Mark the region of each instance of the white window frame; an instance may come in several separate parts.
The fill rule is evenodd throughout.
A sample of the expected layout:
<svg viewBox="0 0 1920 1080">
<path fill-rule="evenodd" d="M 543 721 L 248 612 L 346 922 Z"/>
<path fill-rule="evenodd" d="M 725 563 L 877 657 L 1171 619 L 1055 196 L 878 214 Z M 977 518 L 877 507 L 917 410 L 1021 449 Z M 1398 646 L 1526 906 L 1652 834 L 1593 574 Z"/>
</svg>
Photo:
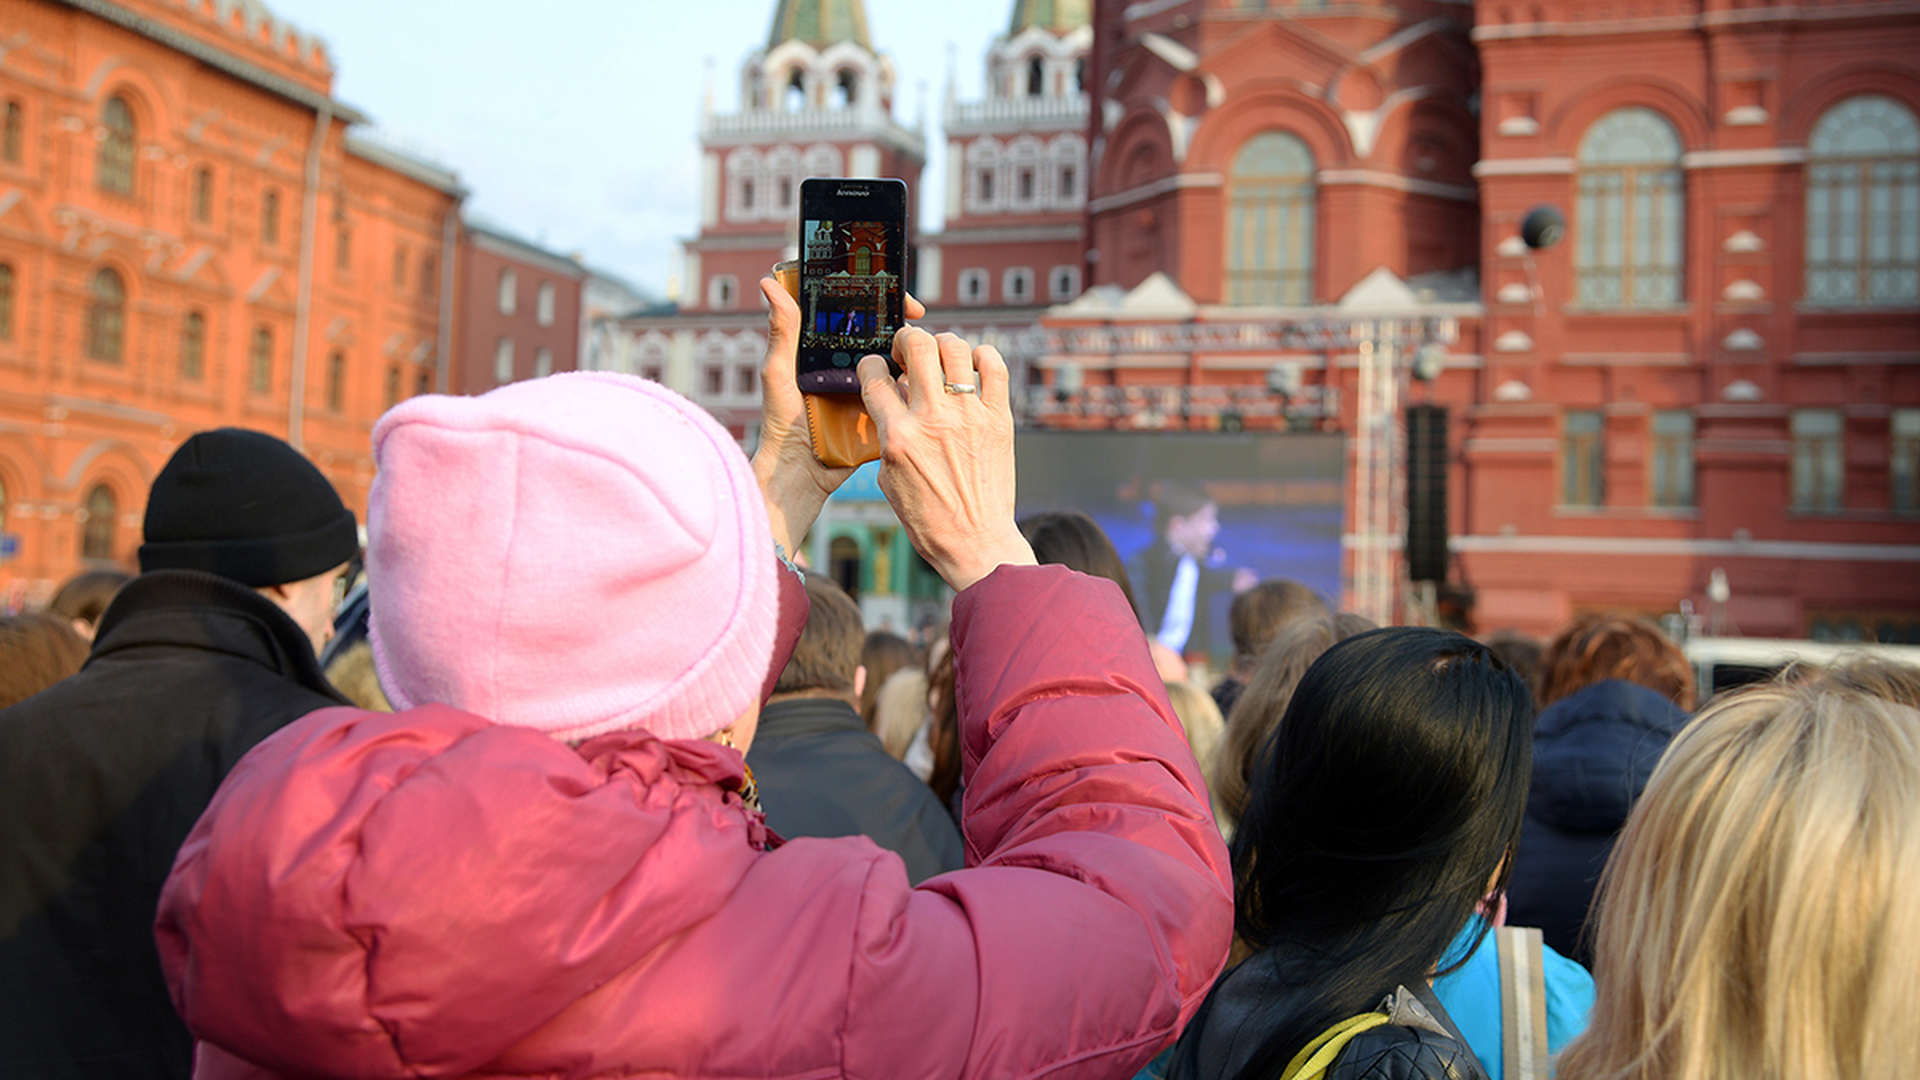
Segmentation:
<svg viewBox="0 0 1920 1080">
<path fill-rule="evenodd" d="M 512 267 L 502 268 L 499 276 L 497 302 L 500 314 L 510 316 L 515 315 L 517 308 L 517 273 Z"/>
<path fill-rule="evenodd" d="M 496 383 L 503 385 L 512 381 L 514 373 L 514 343 L 511 336 L 502 336 L 496 344 L 496 351 L 494 365 L 494 375 Z"/>
<path fill-rule="evenodd" d="M 1080 270 L 1079 266 L 1057 265 L 1050 269 L 1048 277 L 1050 299 L 1055 302 L 1069 302 L 1080 294 Z M 1062 285 L 1063 278 L 1067 284 Z"/>
<path fill-rule="evenodd" d="M 1004 302 L 1008 304 L 1024 304 L 1036 302 L 1037 297 L 1034 287 L 1034 272 L 1028 267 L 1014 267 L 1006 269 L 1002 276 L 1001 294 Z"/>
<path fill-rule="evenodd" d="M 985 268 L 970 268 L 961 270 L 956 280 L 956 299 L 958 303 L 968 306 L 982 306 L 991 302 L 990 287 L 990 275 Z M 977 284 L 977 291 L 969 286 Z"/>
<path fill-rule="evenodd" d="M 555 321 L 556 291 L 554 284 L 549 281 L 544 281 L 539 285 L 536 297 L 536 318 L 540 327 L 551 327 Z"/>
</svg>

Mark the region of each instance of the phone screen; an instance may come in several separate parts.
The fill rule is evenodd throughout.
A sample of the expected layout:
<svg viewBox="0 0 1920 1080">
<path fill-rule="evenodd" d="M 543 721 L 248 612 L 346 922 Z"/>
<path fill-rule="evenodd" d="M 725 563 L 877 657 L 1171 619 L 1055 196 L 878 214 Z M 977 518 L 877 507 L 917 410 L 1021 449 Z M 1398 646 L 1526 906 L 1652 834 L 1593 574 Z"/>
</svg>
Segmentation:
<svg viewBox="0 0 1920 1080">
<path fill-rule="evenodd" d="M 800 186 L 800 305 L 802 318 L 798 362 L 798 387 L 809 393 L 859 393 L 856 366 L 860 358 L 873 352 L 890 359 L 893 336 L 904 322 L 903 281 L 906 270 L 906 185 L 898 179 L 862 179 L 808 178 Z"/>
</svg>

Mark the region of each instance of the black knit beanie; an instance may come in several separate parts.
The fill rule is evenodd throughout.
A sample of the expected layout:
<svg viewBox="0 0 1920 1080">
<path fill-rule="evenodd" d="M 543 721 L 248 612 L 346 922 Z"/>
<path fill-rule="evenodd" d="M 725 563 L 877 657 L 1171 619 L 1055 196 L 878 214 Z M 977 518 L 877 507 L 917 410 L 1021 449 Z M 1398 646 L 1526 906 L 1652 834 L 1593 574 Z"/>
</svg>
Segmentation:
<svg viewBox="0 0 1920 1080">
<path fill-rule="evenodd" d="M 194 434 L 178 449 L 154 481 L 147 504 L 139 559 L 142 570 L 191 569 L 213 573 L 255 588 L 307 579 L 348 561 L 358 550 L 357 523 L 330 483 L 312 463 L 284 441 L 263 433 L 233 427 Z"/>
</svg>

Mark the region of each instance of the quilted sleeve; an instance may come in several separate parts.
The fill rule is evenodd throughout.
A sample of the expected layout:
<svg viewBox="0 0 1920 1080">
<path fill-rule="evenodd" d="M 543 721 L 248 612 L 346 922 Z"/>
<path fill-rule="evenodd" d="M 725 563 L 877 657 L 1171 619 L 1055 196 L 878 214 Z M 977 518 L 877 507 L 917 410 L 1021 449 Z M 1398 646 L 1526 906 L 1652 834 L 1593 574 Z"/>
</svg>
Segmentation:
<svg viewBox="0 0 1920 1080">
<path fill-rule="evenodd" d="M 960 595 L 953 626 L 966 779 L 964 824 L 970 868 L 936 878 L 911 891 L 891 863 L 876 867 L 863 895 L 848 1009 L 845 1070 L 848 1077 L 1130 1076 L 1173 1037 L 1198 1005 L 1225 961 L 1232 921 L 1229 866 L 1199 771 L 1153 668 L 1142 631 L 1114 584 L 1052 566 L 1003 568 Z"/>
</svg>

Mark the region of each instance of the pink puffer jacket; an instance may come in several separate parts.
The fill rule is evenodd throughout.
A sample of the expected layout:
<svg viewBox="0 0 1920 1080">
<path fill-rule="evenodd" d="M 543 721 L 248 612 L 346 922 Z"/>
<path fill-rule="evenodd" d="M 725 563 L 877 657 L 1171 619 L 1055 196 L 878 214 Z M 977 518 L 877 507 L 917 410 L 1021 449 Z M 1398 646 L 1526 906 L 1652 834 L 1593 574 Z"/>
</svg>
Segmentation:
<svg viewBox="0 0 1920 1080">
<path fill-rule="evenodd" d="M 663 742 L 641 732 L 603 736 L 574 749 L 543 735 L 433 705 L 393 716 L 336 708 L 311 715 L 262 743 L 236 768 L 182 850 L 162 900 L 156 932 L 175 1001 L 201 1044 L 198 1077 L 524 1077 L 1128 1077 L 1180 1029 L 1223 964 L 1231 928 L 1230 871 L 1201 783 L 1131 612 L 1113 585 L 1054 567 L 1003 568 L 957 599 L 954 624 L 966 766 L 968 868 L 910 888 L 899 858 L 862 838 L 795 840 L 767 853 L 754 848 L 757 823 L 725 789 L 740 777 L 740 755 L 707 742 Z"/>
</svg>

